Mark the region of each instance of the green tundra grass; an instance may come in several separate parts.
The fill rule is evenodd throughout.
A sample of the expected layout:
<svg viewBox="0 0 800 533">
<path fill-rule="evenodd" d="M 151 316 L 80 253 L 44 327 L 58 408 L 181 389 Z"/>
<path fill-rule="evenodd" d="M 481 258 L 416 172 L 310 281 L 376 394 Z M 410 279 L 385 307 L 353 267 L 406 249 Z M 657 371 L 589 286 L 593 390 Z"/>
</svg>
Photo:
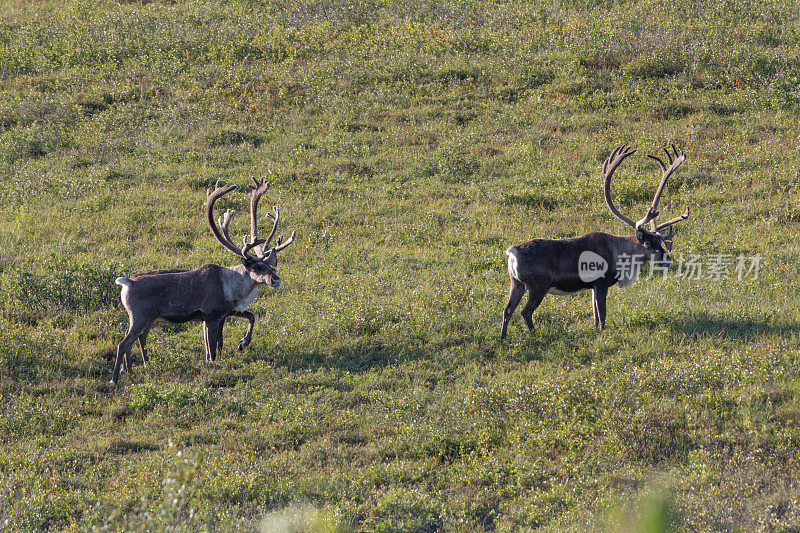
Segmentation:
<svg viewBox="0 0 800 533">
<path fill-rule="evenodd" d="M 795 531 L 800 524 L 800 299 L 800 5 L 795 1 L 702 0 L 424 1 L 383 0 L 3 2 L 0 11 L 0 530 L 517 531 Z M 283 233 L 298 230 L 297 242 L 281 254 L 281 290 L 264 290 L 251 307 L 258 317 L 253 343 L 244 353 L 234 350 L 247 322 L 228 319 L 226 352 L 205 364 L 199 324 L 153 329 L 150 366 L 124 374 L 118 393 L 108 387 L 114 350 L 128 325 L 114 278 L 149 269 L 237 263 L 212 237 L 201 216 L 206 190 L 219 180 L 244 186 L 253 175 L 273 183 L 263 205 L 281 205 Z M 516 314 L 504 344 L 498 338 L 508 283 L 504 249 L 529 238 L 578 236 L 590 231 L 628 232 L 602 201 L 600 166 L 612 148 L 624 142 L 640 150 L 618 170 L 613 189 L 619 208 L 635 220 L 643 214 L 661 174 L 645 155 L 675 142 L 688 155 L 660 203 L 667 218 L 691 208 L 691 218 L 676 227 L 675 257 L 761 256 L 759 274 L 680 276 L 677 270 L 610 291 L 607 330 L 593 328 L 589 294 L 547 298 L 535 314 L 532 335 Z M 233 239 L 247 232 L 244 187 L 219 206 L 239 209 Z"/>
</svg>

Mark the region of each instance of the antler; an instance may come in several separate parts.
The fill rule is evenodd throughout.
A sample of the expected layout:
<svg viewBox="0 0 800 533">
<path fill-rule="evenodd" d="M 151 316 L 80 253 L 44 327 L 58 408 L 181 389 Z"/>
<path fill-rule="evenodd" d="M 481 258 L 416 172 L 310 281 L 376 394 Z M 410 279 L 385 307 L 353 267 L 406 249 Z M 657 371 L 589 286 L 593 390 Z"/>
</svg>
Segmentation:
<svg viewBox="0 0 800 533">
<path fill-rule="evenodd" d="M 251 177 L 253 185 L 248 185 L 250 202 L 251 240 L 255 241 L 258 237 L 257 222 L 257 209 L 260 198 L 269 188 L 270 184 L 266 183 L 262 180 L 258 181 L 255 177 Z"/>
<path fill-rule="evenodd" d="M 272 252 L 272 249 L 265 253 L 263 250 L 268 247 L 277 230 L 280 215 L 278 206 L 273 206 L 274 215 L 266 212 L 266 216 L 273 220 L 273 226 L 269 235 L 266 239 L 258 239 L 257 218 L 257 211 L 258 203 L 261 197 L 269 188 L 270 184 L 252 177 L 253 184 L 248 186 L 250 190 L 249 196 L 250 198 L 251 240 L 255 241 L 257 238 L 260 242 L 260 246 L 257 249 L 260 259 L 264 260 L 268 258 Z"/>
<path fill-rule="evenodd" d="M 225 238 L 229 241 L 231 240 L 229 233 L 229 226 L 231 221 L 235 215 L 235 211 L 231 209 L 227 209 L 223 217 L 219 217 L 217 220 L 221 230 Z"/>
<path fill-rule="evenodd" d="M 661 225 L 656 225 L 655 218 L 658 214 L 657 207 L 667 181 L 671 175 L 685 160 L 685 154 L 677 149 L 674 144 L 671 146 L 673 154 L 665 148 L 664 150 L 669 163 L 668 167 L 661 158 L 653 155 L 647 154 L 647 156 L 657 162 L 661 169 L 662 173 L 662 178 L 657 189 L 648 213 L 652 213 L 653 217 L 650 221 L 651 230 L 655 231 L 685 219 L 689 217 L 688 206 L 685 214 Z"/>
<path fill-rule="evenodd" d="M 278 240 L 277 245 L 273 250 L 276 253 L 284 249 L 293 243 L 296 233 L 297 232 L 293 230 L 291 235 L 288 240 L 280 244 L 283 238 L 281 235 Z"/>
<path fill-rule="evenodd" d="M 266 260 L 272 257 L 272 254 L 276 254 L 287 247 L 294 242 L 296 231 L 292 231 L 291 235 L 287 241 L 283 242 L 283 235 L 279 236 L 276 246 L 268 250 L 262 257 Z M 277 227 L 278 217 L 278 209 L 275 205 L 276 216 L 274 218 L 269 214 L 267 215 L 275 220 L 275 224 L 269 238 L 267 242 L 271 239 L 274 234 Z"/>
<path fill-rule="evenodd" d="M 635 223 L 627 217 L 621 214 L 614 204 L 611 196 L 610 185 L 612 174 L 625 158 L 635 153 L 634 149 L 622 145 L 617 148 L 608 156 L 603 165 L 604 187 L 604 194 L 607 205 L 614 215 L 622 221 L 639 231 L 653 234 L 664 239 L 670 235 L 660 233 L 661 229 L 666 228 L 689 217 L 689 209 L 682 215 L 661 224 L 656 224 L 655 220 L 658 215 L 658 205 L 668 179 L 672 174 L 685 160 L 685 155 L 672 145 L 672 153 L 665 149 L 669 165 L 665 164 L 661 158 L 648 154 L 647 156 L 658 163 L 662 171 L 662 177 L 651 204 L 644 217 Z M 646 230 L 642 227 L 649 222 L 651 230 Z"/>
<path fill-rule="evenodd" d="M 276 253 L 284 249 L 294 241 L 295 231 L 285 243 L 280 238 L 276 246 L 264 253 L 262 246 L 266 249 L 276 232 L 280 216 L 278 206 L 273 206 L 274 214 L 266 213 L 274 222 L 273 227 L 267 239 L 258 238 L 257 221 L 257 213 L 258 203 L 261 197 L 269 188 L 270 184 L 252 177 L 253 184 L 249 185 L 250 211 L 251 230 L 249 242 L 247 237 L 243 237 L 243 249 L 234 244 L 229 234 L 229 226 L 236 213 L 229 208 L 215 223 L 213 215 L 213 208 L 215 201 L 235 189 L 236 185 L 221 186 L 217 181 L 214 191 L 207 190 L 207 199 L 204 205 L 208 223 L 214 236 L 224 247 L 248 261 L 255 262 L 268 260 Z M 257 255 L 252 254 L 251 250 L 256 251 Z"/>
<path fill-rule="evenodd" d="M 279 209 L 276 204 L 273 208 L 274 215 L 271 213 L 266 213 L 266 216 L 272 220 L 273 220 L 273 227 L 268 237 L 267 236 L 265 247 L 268 246 L 275 234 L 276 233 L 280 217 L 280 213 Z"/>
<path fill-rule="evenodd" d="M 228 234 L 228 227 L 234 215 L 231 209 L 225 212 L 225 218 L 220 222 L 221 230 L 215 222 L 213 214 L 213 208 L 214 204 L 218 199 L 234 190 L 237 186 L 233 185 L 221 186 L 217 180 L 214 191 L 207 190 L 207 199 L 204 205 L 207 221 L 214 236 L 226 249 L 247 260 L 252 261 L 259 261 L 261 259 L 249 253 L 249 249 L 261 243 L 254 239 L 244 250 L 235 245 L 230 238 Z"/>
<path fill-rule="evenodd" d="M 629 218 L 622 214 L 614 205 L 610 190 L 611 178 L 614 172 L 624 159 L 636 152 L 636 150 L 621 144 L 608 157 L 603 164 L 604 188 L 604 194 L 606 202 L 609 208 L 614 215 L 623 222 L 637 230 L 641 229 L 642 226 L 654 218 L 656 214 L 649 213 L 642 219 L 635 223 Z"/>
<path fill-rule="evenodd" d="M 666 227 L 670 227 L 674 224 L 681 221 L 689 218 L 689 209 L 687 205 L 685 213 L 679 216 L 664 223 L 660 224 L 656 226 L 655 231 L 659 231 Z"/>
</svg>

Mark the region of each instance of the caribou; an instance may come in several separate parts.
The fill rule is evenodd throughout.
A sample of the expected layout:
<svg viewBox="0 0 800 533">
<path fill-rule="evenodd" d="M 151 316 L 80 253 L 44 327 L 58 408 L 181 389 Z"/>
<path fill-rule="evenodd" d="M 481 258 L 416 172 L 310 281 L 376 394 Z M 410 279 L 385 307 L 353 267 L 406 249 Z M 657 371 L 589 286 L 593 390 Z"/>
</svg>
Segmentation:
<svg viewBox="0 0 800 533">
<path fill-rule="evenodd" d="M 576 238 L 556 239 L 533 239 L 507 249 L 510 284 L 508 301 L 502 316 L 501 339 L 505 338 L 509 321 L 526 291 L 530 294 L 521 314 L 529 330 L 533 330 L 532 314 L 547 294 L 567 294 L 591 288 L 594 324 L 602 330 L 606 320 L 606 297 L 609 288 L 617 283 L 624 288 L 635 281 L 643 265 L 650 262 L 664 269 L 669 268 L 672 261 L 669 255 L 673 241 L 673 225 L 690 217 L 688 206 L 684 214 L 660 224 L 655 221 L 659 214 L 658 205 L 668 179 L 685 160 L 685 155 L 672 145 L 672 151 L 665 148 L 667 162 L 656 155 L 647 155 L 659 165 L 662 175 L 654 197 L 644 217 L 635 222 L 621 213 L 614 204 L 611 194 L 611 179 L 614 172 L 625 159 L 635 153 L 634 149 L 623 145 L 612 151 L 602 166 L 604 199 L 612 214 L 634 230 L 632 236 L 621 236 L 600 232 L 593 232 Z"/>
<path fill-rule="evenodd" d="M 116 283 L 122 287 L 121 299 L 129 317 L 129 326 L 126 334 L 118 346 L 110 385 L 117 385 L 121 369 L 132 368 L 131 351 L 133 345 L 138 339 L 145 367 L 147 363 L 146 339 L 153 323 L 182 323 L 192 321 L 202 321 L 206 361 L 214 361 L 223 344 L 223 325 L 227 317 L 239 317 L 249 320 L 247 332 L 237 347 L 242 351 L 251 341 L 255 317 L 247 308 L 256 296 L 261 284 L 277 289 L 281 282 L 276 270 L 278 262 L 277 254 L 295 241 L 295 231 L 284 243 L 282 235 L 273 247 L 269 245 L 277 230 L 280 218 L 279 206 L 273 206 L 274 213 L 265 214 L 273 221 L 272 230 L 266 239 L 258 238 L 257 209 L 260 198 L 269 189 L 269 183 L 252 178 L 253 184 L 249 185 L 250 215 L 250 239 L 243 237 L 243 248 L 234 244 L 229 235 L 229 226 L 236 212 L 229 209 L 215 222 L 213 211 L 215 202 L 235 189 L 235 185 L 221 186 L 218 181 L 214 190 L 208 190 L 204 207 L 206 220 L 214 237 L 221 245 L 239 258 L 241 264 L 229 267 L 207 264 L 195 269 L 168 269 L 147 271 L 134 276 L 117 278 Z"/>
</svg>

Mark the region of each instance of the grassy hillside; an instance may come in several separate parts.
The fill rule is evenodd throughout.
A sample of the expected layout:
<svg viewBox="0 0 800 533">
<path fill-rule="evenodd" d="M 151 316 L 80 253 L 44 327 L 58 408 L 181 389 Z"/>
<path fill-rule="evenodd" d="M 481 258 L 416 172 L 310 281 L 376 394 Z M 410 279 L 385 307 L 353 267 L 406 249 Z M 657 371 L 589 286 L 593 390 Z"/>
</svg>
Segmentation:
<svg viewBox="0 0 800 533">
<path fill-rule="evenodd" d="M 781 531 L 800 524 L 800 305 L 796 290 L 800 267 L 800 11 L 795 1 L 422 1 L 371 0 L 75 2 L 0 2 L 0 505 L 0 530 L 273 530 L 290 522 L 311 529 L 382 531 L 584 530 Z M 253 175 L 273 182 L 264 205 L 280 204 L 285 234 L 297 228 L 299 240 L 282 254 L 280 291 L 263 291 L 251 307 L 258 317 L 252 346 L 240 354 L 234 350 L 247 322 L 228 320 L 226 350 L 213 365 L 204 363 L 200 325 L 163 327 L 150 333 L 151 366 L 136 366 L 116 395 L 108 386 L 114 348 L 128 324 L 112 279 L 140 270 L 237 262 L 213 240 L 201 216 L 206 189 L 217 181 L 245 185 Z M 601 200 L 600 164 L 622 142 L 641 149 L 619 169 L 614 188 L 620 209 L 638 220 L 652 196 L 660 173 L 644 155 L 674 142 L 688 154 L 660 204 L 670 218 L 690 204 L 693 217 L 676 228 L 677 256 L 762 255 L 760 276 L 689 279 L 674 272 L 610 291 L 607 330 L 592 327 L 589 295 L 547 298 L 535 314 L 532 335 L 516 314 L 505 343 L 498 341 L 508 282 L 504 249 L 532 237 L 571 237 L 591 231 L 627 232 Z M 247 202 L 242 191 L 225 204 L 240 211 L 233 238 L 245 233 Z"/>
</svg>

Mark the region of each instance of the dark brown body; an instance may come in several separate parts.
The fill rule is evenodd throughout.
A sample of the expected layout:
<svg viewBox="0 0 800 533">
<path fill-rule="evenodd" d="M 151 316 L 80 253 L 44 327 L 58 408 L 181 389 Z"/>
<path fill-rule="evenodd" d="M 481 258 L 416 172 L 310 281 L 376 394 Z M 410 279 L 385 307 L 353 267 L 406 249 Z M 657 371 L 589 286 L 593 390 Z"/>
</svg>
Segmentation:
<svg viewBox="0 0 800 533">
<path fill-rule="evenodd" d="M 664 148 L 668 163 L 656 156 L 648 155 L 660 167 L 662 176 L 651 204 L 643 218 L 636 222 L 621 213 L 614 204 L 611 192 L 611 178 L 617 167 L 636 151 L 624 145 L 613 150 L 603 163 L 603 195 L 611 214 L 635 230 L 634 236 L 618 236 L 597 232 L 570 239 L 534 239 L 506 249 L 510 281 L 509 299 L 503 314 L 501 333 L 501 339 L 505 337 L 509 320 L 525 292 L 529 291 L 529 300 L 521 313 L 529 330 L 533 329 L 532 314 L 547 293 L 564 294 L 592 288 L 592 303 L 594 323 L 602 329 L 605 324 L 607 290 L 618 282 L 623 288 L 634 281 L 645 262 L 654 261 L 667 268 L 672 261 L 666 253 L 671 250 L 673 237 L 672 225 L 689 218 L 688 206 L 684 214 L 660 224 L 656 223 L 658 204 L 669 176 L 683 163 L 685 157 L 673 144 L 671 152 Z M 660 232 L 666 228 L 669 232 Z"/>
<path fill-rule="evenodd" d="M 228 311 L 219 302 L 207 296 L 222 291 L 222 285 L 219 265 L 208 264 L 193 270 L 159 270 L 143 273 L 129 278 L 131 283 L 127 290 L 123 289 L 123 303 L 129 298 L 135 298 L 146 303 L 140 308 L 144 320 L 154 321 L 158 319 L 172 323 L 182 323 L 191 320 L 203 319 L 216 313 Z M 185 302 L 192 302 L 192 308 L 186 308 Z"/>
<path fill-rule="evenodd" d="M 131 368 L 131 349 L 137 338 L 140 344 L 144 363 L 147 364 L 146 339 L 152 324 L 157 322 L 180 323 L 191 321 L 203 321 L 206 360 L 213 361 L 223 344 L 223 325 L 227 316 L 235 316 L 248 319 L 249 325 L 246 335 L 239 343 L 240 350 L 247 346 L 251 340 L 255 316 L 245 308 L 257 297 L 258 285 L 265 284 L 275 289 L 281 284 L 276 269 L 278 263 L 277 254 L 294 241 L 295 232 L 284 242 L 280 236 L 276 246 L 269 248 L 269 244 L 277 229 L 280 218 L 278 206 L 273 207 L 274 214 L 266 214 L 273 222 L 272 230 L 266 239 L 259 238 L 257 224 L 257 208 L 260 197 L 269 189 L 269 184 L 254 177 L 250 186 L 250 239 L 245 238 L 243 249 L 234 244 L 229 235 L 229 226 L 236 213 L 229 208 L 216 222 L 213 212 L 215 201 L 236 189 L 234 185 L 221 186 L 218 181 L 213 191 L 208 189 L 204 205 L 205 217 L 213 236 L 223 247 L 236 255 L 242 263 L 232 267 L 209 264 L 193 269 L 173 269 L 153 270 L 130 277 L 117 278 L 116 283 L 122 287 L 121 298 L 129 317 L 129 329 L 118 346 L 111 384 L 116 385 L 122 368 Z"/>
<path fill-rule="evenodd" d="M 620 258 L 635 258 L 636 263 L 642 265 L 649 261 L 670 262 L 669 257 L 656 239 L 651 242 L 646 238 L 642 244 L 635 237 L 617 236 L 599 232 L 594 232 L 577 238 L 559 239 L 534 239 L 511 247 L 507 250 L 510 281 L 509 299 L 503 315 L 501 337 L 505 337 L 509 320 L 527 290 L 529 294 L 527 303 L 521 313 L 529 330 L 533 328 L 532 315 L 547 293 L 566 294 L 588 289 L 593 291 L 593 313 L 595 325 L 604 328 L 606 315 L 606 297 L 608 288 L 619 282 L 624 287 L 636 280 L 636 273 L 632 269 L 625 272 L 619 272 L 617 266 Z M 581 259 L 594 254 L 604 261 L 607 268 L 602 274 L 598 269 L 595 279 L 586 279 L 591 272 L 586 272 L 581 276 Z"/>
<path fill-rule="evenodd" d="M 152 324 L 159 322 L 180 323 L 191 321 L 200 321 L 204 323 L 204 335 L 206 358 L 212 362 L 223 345 L 223 328 L 225 317 L 234 316 L 248 319 L 249 325 L 246 335 L 239 343 L 240 350 L 247 346 L 251 340 L 255 316 L 245 308 L 256 297 L 259 283 L 266 283 L 275 288 L 281 283 L 273 268 L 267 270 L 260 276 L 242 266 L 222 267 L 211 263 L 192 270 L 176 269 L 150 271 L 128 278 L 118 278 L 117 283 L 123 287 L 121 295 L 122 302 L 129 314 L 129 326 L 127 334 L 118 347 L 114 370 L 111 382 L 116 383 L 123 364 L 127 368 L 131 367 L 131 348 L 138 338 L 142 352 L 143 362 L 147 364 L 146 340 Z"/>
</svg>

